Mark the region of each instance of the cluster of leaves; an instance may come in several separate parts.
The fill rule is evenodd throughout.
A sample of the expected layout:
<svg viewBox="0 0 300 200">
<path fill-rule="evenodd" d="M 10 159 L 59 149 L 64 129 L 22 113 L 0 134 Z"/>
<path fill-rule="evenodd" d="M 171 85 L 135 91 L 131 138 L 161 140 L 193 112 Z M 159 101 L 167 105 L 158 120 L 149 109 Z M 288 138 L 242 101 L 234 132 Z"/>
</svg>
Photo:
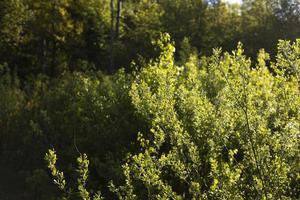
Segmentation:
<svg viewBox="0 0 300 200">
<path fill-rule="evenodd" d="M 93 197 L 91 199 L 89 193 L 86 188 L 86 182 L 88 178 L 88 171 L 89 161 L 87 158 L 86 154 L 80 155 L 81 156 L 77 158 L 78 167 L 77 171 L 79 175 L 79 178 L 77 179 L 79 195 L 83 200 L 99 200 L 103 199 L 100 193 L 95 193 Z M 56 163 L 57 159 L 56 154 L 54 150 L 49 150 L 45 157 L 45 160 L 49 163 L 48 167 L 51 171 L 52 175 L 54 178 L 54 182 L 58 187 L 62 192 L 63 190 L 65 196 L 61 199 L 68 199 L 72 198 L 72 191 L 70 190 L 66 191 L 66 180 L 65 180 L 63 172 L 60 172 L 56 167 Z"/>
<path fill-rule="evenodd" d="M 15 199 L 11 195 L 18 194 L 17 199 L 50 199 L 58 193 L 52 186 L 44 166 L 44 161 L 41 156 L 48 149 L 53 147 L 62 154 L 58 155 L 64 158 L 63 169 L 68 178 L 74 178 L 71 174 L 74 165 L 67 165 L 82 151 L 88 153 L 92 162 L 93 174 L 91 184 L 104 185 L 111 180 L 119 182 L 120 172 L 120 163 L 130 148 L 134 152 L 134 145 L 137 132 L 145 129 L 146 124 L 135 116 L 128 94 L 132 77 L 122 70 L 112 76 L 108 76 L 101 73 L 67 73 L 59 78 L 50 80 L 46 77 L 42 76 L 35 80 L 28 82 L 24 85 L 18 83 L 18 78 L 12 75 L 7 68 L 3 66 L 0 88 L 0 146 L 2 179 L 0 184 L 8 186 L 0 189 L 0 193 L 4 192 L 3 198 Z M 8 175 L 7 170 L 14 173 L 14 178 Z M 12 181 L 12 185 L 5 184 Z M 107 172 L 102 175 L 102 171 Z"/>
<path fill-rule="evenodd" d="M 169 35 L 164 34 L 157 44 L 162 51 L 158 59 L 149 63 L 136 73 L 131 83 L 128 95 L 134 108 L 135 115 L 144 120 L 149 128 L 138 133 L 138 151 L 126 157 L 122 168 L 124 180 L 122 185 L 111 181 L 109 188 L 114 194 L 116 199 L 298 199 L 300 194 L 299 185 L 300 178 L 299 161 L 300 108 L 300 82 L 299 78 L 300 40 L 292 43 L 285 41 L 279 41 L 276 62 L 268 63 L 269 55 L 263 50 L 259 51 L 256 64 L 244 55 L 242 45 L 238 45 L 237 49 L 231 53 L 222 53 L 220 49 L 215 49 L 212 56 L 199 58 L 191 53 L 189 60 L 180 66 L 174 63 L 174 46 L 170 41 Z M 78 181 L 80 194 L 83 198 L 82 189 L 85 185 L 85 181 Z M 46 155 L 46 160 L 51 164 L 56 155 L 51 150 L 52 158 Z M 78 161 L 88 162 L 86 158 L 81 156 Z M 52 173 L 56 172 L 56 168 L 49 164 Z"/>
</svg>

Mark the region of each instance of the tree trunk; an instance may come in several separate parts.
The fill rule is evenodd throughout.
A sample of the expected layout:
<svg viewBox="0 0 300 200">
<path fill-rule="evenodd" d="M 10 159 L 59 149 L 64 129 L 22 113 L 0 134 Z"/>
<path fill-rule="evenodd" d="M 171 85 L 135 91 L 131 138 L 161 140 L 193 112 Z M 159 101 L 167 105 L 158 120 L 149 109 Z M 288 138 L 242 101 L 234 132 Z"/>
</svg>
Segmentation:
<svg viewBox="0 0 300 200">
<path fill-rule="evenodd" d="M 117 0 L 117 14 L 116 19 L 115 34 L 115 39 L 118 40 L 119 36 L 120 20 L 121 14 L 122 4 L 122 0 Z"/>
<path fill-rule="evenodd" d="M 110 65 L 109 72 L 113 72 L 114 68 L 114 0 L 110 0 L 110 5 L 111 19 L 110 36 Z"/>
</svg>

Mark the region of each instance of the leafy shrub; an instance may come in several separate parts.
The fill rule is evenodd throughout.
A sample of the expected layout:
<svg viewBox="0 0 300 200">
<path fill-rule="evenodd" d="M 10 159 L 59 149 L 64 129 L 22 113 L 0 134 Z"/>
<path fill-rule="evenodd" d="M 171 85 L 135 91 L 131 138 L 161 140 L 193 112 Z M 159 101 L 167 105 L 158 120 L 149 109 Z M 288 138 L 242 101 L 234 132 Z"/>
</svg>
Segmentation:
<svg viewBox="0 0 300 200">
<path fill-rule="evenodd" d="M 36 197 L 42 199 L 50 199 L 57 193 L 46 185 L 50 182 L 44 167 L 44 161 L 41 156 L 48 148 L 54 148 L 61 152 L 59 156 L 64 158 L 63 169 L 68 178 L 73 178 L 71 172 L 74 167 L 70 162 L 81 152 L 87 152 L 90 157 L 92 169 L 92 185 L 105 185 L 111 180 L 118 182 L 121 175 L 121 162 L 129 150 L 134 152 L 134 145 L 137 132 L 145 129 L 146 124 L 135 117 L 134 110 L 128 94 L 132 77 L 121 70 L 111 76 L 93 72 L 79 73 L 67 73 L 56 79 L 51 80 L 43 75 L 21 86 L 14 83 L 12 76 L 7 73 L 1 78 L 0 91 L 0 112 L 1 116 L 0 121 L 1 152 L 3 156 L 1 160 L 5 163 L 5 167 L 15 172 L 26 191 L 23 198 L 31 199 Z M 75 180 L 68 183 L 75 184 Z M 107 172 L 102 175 L 102 171 Z"/>
<path fill-rule="evenodd" d="M 299 136 L 300 132 L 299 53 L 299 40 L 292 44 L 284 41 L 279 41 L 278 48 L 277 62 L 268 64 L 269 55 L 262 50 L 259 52 L 256 64 L 243 55 L 243 49 L 241 43 L 233 53 L 222 53 L 220 49 L 215 49 L 212 56 L 199 59 L 193 55 L 183 67 L 176 66 L 173 57 L 174 47 L 166 33 L 158 43 L 163 52 L 157 61 L 151 62 L 137 73 L 132 81 L 129 93 L 136 115 L 150 125 L 149 129 L 138 134 L 139 152 L 131 154 L 123 166 L 124 184 L 119 186 L 114 183 L 110 183 L 110 190 L 116 194 L 118 199 L 295 199 L 299 198 Z"/>
</svg>

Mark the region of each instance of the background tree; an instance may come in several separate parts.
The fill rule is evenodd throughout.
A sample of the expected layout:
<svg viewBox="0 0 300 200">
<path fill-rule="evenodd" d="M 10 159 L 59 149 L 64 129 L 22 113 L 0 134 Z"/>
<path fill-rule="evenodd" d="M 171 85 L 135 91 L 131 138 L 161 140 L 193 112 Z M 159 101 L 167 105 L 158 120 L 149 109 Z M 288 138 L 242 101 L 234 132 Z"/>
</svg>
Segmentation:
<svg viewBox="0 0 300 200">
<path fill-rule="evenodd" d="M 25 23 L 30 19 L 31 15 L 25 2 L 22 0 L 12 1 L 14 0 L 9 0 L 7 1 L 1 1 L 0 4 L 0 64 L 7 63 L 13 72 L 13 70 L 17 71 L 17 68 L 21 68 L 22 60 L 19 60 L 22 55 L 21 50 L 22 46 L 28 43 L 29 37 L 25 33 L 27 28 Z"/>
</svg>

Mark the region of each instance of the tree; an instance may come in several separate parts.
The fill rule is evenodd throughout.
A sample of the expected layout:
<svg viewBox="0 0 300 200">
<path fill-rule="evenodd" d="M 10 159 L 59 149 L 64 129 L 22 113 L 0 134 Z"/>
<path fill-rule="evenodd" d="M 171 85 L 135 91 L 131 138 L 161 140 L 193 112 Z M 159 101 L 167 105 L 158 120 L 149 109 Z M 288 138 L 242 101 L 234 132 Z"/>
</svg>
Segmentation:
<svg viewBox="0 0 300 200">
<path fill-rule="evenodd" d="M 279 0 L 281 1 L 277 1 L 271 2 L 271 7 L 276 18 L 276 29 L 280 30 L 279 32 L 279 36 L 281 39 L 284 38 L 288 38 L 292 40 L 295 40 L 300 34 L 299 28 L 298 28 L 300 24 L 300 17 L 299 19 L 300 11 L 300 3 L 299 1 L 291 0 Z"/>
<path fill-rule="evenodd" d="M 202 38 L 202 46 L 205 47 L 202 51 L 207 54 L 214 48 L 221 47 L 225 50 L 233 50 L 236 44 L 241 40 L 242 28 L 242 18 L 240 14 L 241 12 L 241 6 L 237 4 L 232 5 L 225 3 L 219 2 L 212 5 L 214 6 L 209 6 L 204 12 L 204 22 L 203 24 L 204 28 L 204 32 Z"/>
<path fill-rule="evenodd" d="M 177 45 L 186 37 L 190 38 L 191 45 L 197 47 L 198 50 L 204 49 L 203 40 L 204 35 L 205 31 L 205 12 L 207 8 L 207 4 L 205 1 L 199 0 L 194 1 L 190 0 L 186 1 L 187 0 L 176 0 L 174 1 L 168 0 L 160 2 L 160 3 L 164 11 L 163 15 L 161 19 L 163 26 L 163 31 L 170 33 Z"/>
<path fill-rule="evenodd" d="M 23 0 L 19 0 L 15 1 L 11 0 L 1 1 L 0 4 L 0 64 L 8 63 L 9 67 L 13 70 L 17 68 L 19 63 L 16 60 L 17 57 L 20 56 L 20 50 L 22 46 L 28 42 L 28 37 L 24 34 L 26 30 L 26 23 L 30 17 L 30 13 L 26 5 Z"/>
</svg>

